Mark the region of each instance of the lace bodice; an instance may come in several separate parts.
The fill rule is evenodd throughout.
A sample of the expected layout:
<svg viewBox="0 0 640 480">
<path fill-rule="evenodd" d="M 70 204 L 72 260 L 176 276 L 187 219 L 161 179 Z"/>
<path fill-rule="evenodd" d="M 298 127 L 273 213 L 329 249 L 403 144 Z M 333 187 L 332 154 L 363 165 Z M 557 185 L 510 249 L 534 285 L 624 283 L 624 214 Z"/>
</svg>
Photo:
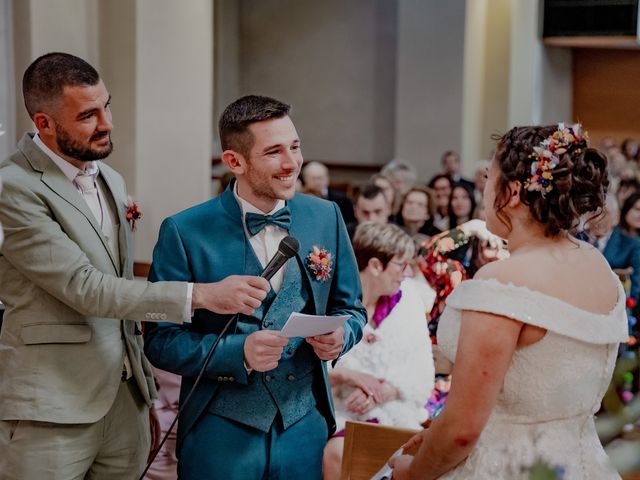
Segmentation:
<svg viewBox="0 0 640 480">
<path fill-rule="evenodd" d="M 438 329 L 438 342 L 444 355 L 455 363 L 462 311 L 469 310 L 490 313 L 511 318 L 546 329 L 547 333 L 541 340 L 531 345 L 517 349 L 505 377 L 503 387 L 491 417 L 475 449 L 465 463 L 442 478 L 450 479 L 481 478 L 512 479 L 521 477 L 521 470 L 539 459 L 565 468 L 565 479 L 599 479 L 619 478 L 610 468 L 594 429 L 593 415 L 598 409 L 613 372 L 618 344 L 628 338 L 624 291 L 618 281 L 618 300 L 614 308 L 606 315 L 590 313 L 553 297 L 521 287 L 483 279 L 464 281 L 449 297 Z"/>
</svg>

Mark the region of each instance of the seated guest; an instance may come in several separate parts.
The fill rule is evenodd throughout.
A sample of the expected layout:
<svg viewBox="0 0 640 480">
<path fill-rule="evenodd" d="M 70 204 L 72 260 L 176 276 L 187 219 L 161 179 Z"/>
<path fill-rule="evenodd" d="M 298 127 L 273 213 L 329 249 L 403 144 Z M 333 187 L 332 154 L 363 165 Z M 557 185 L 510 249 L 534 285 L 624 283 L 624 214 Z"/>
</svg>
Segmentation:
<svg viewBox="0 0 640 480">
<path fill-rule="evenodd" d="M 450 228 L 449 213 L 449 203 L 453 187 L 453 182 L 449 176 L 445 174 L 437 174 L 429 181 L 428 186 L 435 194 L 435 209 L 433 217 L 433 223 L 435 227 L 442 231 L 446 231 Z"/>
<path fill-rule="evenodd" d="M 452 229 L 472 219 L 473 214 L 475 210 L 476 204 L 472 190 L 462 184 L 458 184 L 453 187 L 449 203 L 449 228 Z"/>
<path fill-rule="evenodd" d="M 390 179 L 395 190 L 396 194 L 392 210 L 392 214 L 397 214 L 399 210 L 401 200 L 408 191 L 416 182 L 417 175 L 415 167 L 409 162 L 406 160 L 397 158 L 392 160 L 383 167 L 380 173 L 386 176 Z"/>
<path fill-rule="evenodd" d="M 634 193 L 640 191 L 640 183 L 636 177 L 634 172 L 629 172 L 625 177 L 621 178 L 618 184 L 616 197 L 619 205 L 622 206 L 625 202 L 628 197 Z"/>
<path fill-rule="evenodd" d="M 365 421 L 409 428 L 418 428 L 428 415 L 422 406 L 434 387 L 434 368 L 425 316 L 436 296 L 432 291 L 427 305 L 421 298 L 415 280 L 407 276 L 411 273 L 410 264 L 415 254 L 415 245 L 412 239 L 396 225 L 367 222 L 358 227 L 353 243 L 363 289 L 363 303 L 367 309 L 369 321 L 364 331 L 363 340 L 329 372 L 336 414 L 337 433 L 329 441 L 325 449 L 323 467 L 325 479 L 339 479 L 344 439 L 344 427 L 347 420 Z"/>
<path fill-rule="evenodd" d="M 364 222 L 371 221 L 380 224 L 384 224 L 388 223 L 390 214 L 389 205 L 382 189 L 376 185 L 368 184 L 363 187 L 357 194 L 355 202 L 354 211 L 356 221 L 347 225 L 347 228 L 350 238 L 353 238 L 357 226 Z"/>
<path fill-rule="evenodd" d="M 474 186 L 474 182 L 471 181 L 462 177 L 460 173 L 460 158 L 457 152 L 449 150 L 443 153 L 441 157 L 441 162 L 444 174 L 449 176 L 455 184 L 462 184 L 473 192 Z"/>
<path fill-rule="evenodd" d="M 638 237 L 640 234 L 640 192 L 634 192 L 627 198 L 623 204 L 619 224 L 620 228 L 633 237 Z"/>
<path fill-rule="evenodd" d="M 394 205 L 397 194 L 390 179 L 385 175 L 381 173 L 378 173 L 373 175 L 370 179 L 370 183 L 379 187 L 382 189 L 388 201 L 389 205 L 389 211 L 393 211 L 393 205 Z"/>
<path fill-rule="evenodd" d="M 630 225 L 639 224 L 640 212 L 640 205 L 637 210 L 635 206 L 640 200 L 640 194 L 633 194 L 625 203 L 620 221 L 620 226 L 615 226 L 620 216 L 616 199 L 612 195 L 607 196 L 605 207 L 601 216 L 587 222 L 585 229 L 589 241 L 601 251 L 612 269 L 624 270 L 631 268 L 630 282 L 631 284 L 629 296 L 634 299 L 636 304 L 640 299 L 640 241 L 636 235 L 630 233 L 634 228 Z M 583 239 L 580 234 L 578 238 Z"/>
<path fill-rule="evenodd" d="M 508 253 L 503 241 L 488 231 L 484 221 L 474 219 L 444 232 L 423 243 L 418 252 L 418 265 L 428 283 L 436 293 L 436 299 L 429 315 L 429 322 L 428 327 L 435 344 L 436 336 L 439 318 L 444 309 L 447 297 L 462 281 L 472 277 L 476 270 L 486 263 L 506 257 Z M 470 256 L 464 255 L 462 259 L 460 253 L 463 249 L 469 252 Z M 476 248 L 470 248 L 469 244 L 475 244 Z"/>
<path fill-rule="evenodd" d="M 421 187 L 412 187 L 402 200 L 400 211 L 396 218 L 396 224 L 402 227 L 407 233 L 413 237 L 416 235 L 422 235 L 428 237 L 438 234 L 440 230 L 433 226 L 432 211 L 433 212 L 431 195 L 429 191 Z"/>
<path fill-rule="evenodd" d="M 301 178 L 306 191 L 321 197 L 327 200 L 335 202 L 338 206 L 340 210 L 344 220 L 347 224 L 355 221 L 352 202 L 349 199 L 343 192 L 329 188 L 330 182 L 329 171 L 327 167 L 321 163 L 316 161 L 311 161 L 301 170 Z"/>
<path fill-rule="evenodd" d="M 481 160 L 476 163 L 476 168 L 474 174 L 474 180 L 473 182 L 474 186 L 473 190 L 476 203 L 478 203 L 482 200 L 484 188 L 486 183 L 487 177 L 487 172 L 490 165 L 490 160 Z"/>
<path fill-rule="evenodd" d="M 462 184 L 458 184 L 453 187 L 449 203 L 449 221 L 450 229 L 454 229 L 459 226 L 471 220 L 475 211 L 476 204 L 473 192 Z M 459 261 L 466 268 L 470 267 L 472 254 L 469 242 L 449 254 L 449 258 Z"/>
</svg>

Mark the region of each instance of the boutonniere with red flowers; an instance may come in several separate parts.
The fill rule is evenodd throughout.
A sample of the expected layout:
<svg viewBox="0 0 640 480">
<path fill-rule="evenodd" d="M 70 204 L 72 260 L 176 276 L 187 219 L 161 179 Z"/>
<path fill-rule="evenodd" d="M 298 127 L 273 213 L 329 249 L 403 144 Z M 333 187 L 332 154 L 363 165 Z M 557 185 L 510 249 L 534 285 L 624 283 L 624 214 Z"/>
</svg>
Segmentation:
<svg viewBox="0 0 640 480">
<path fill-rule="evenodd" d="M 308 263 L 307 265 L 317 281 L 327 281 L 330 277 L 332 270 L 332 254 L 325 249 L 317 246 L 314 246 L 307 257 Z"/>
<path fill-rule="evenodd" d="M 136 222 L 141 219 L 143 215 L 139 208 L 138 204 L 134 202 L 130 195 L 127 200 L 127 204 L 126 219 L 129 223 L 133 232 L 136 230 Z"/>
</svg>

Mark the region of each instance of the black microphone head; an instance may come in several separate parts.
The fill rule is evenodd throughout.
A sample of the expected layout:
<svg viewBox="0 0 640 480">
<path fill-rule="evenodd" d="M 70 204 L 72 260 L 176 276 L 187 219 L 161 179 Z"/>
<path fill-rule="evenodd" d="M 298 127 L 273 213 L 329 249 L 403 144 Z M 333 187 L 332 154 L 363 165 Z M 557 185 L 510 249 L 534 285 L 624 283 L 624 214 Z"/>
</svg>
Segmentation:
<svg viewBox="0 0 640 480">
<path fill-rule="evenodd" d="M 288 258 L 290 258 L 296 255 L 300 248 L 299 241 L 295 238 L 291 236 L 287 236 L 283 239 L 282 239 L 279 245 L 278 250 Z"/>
</svg>

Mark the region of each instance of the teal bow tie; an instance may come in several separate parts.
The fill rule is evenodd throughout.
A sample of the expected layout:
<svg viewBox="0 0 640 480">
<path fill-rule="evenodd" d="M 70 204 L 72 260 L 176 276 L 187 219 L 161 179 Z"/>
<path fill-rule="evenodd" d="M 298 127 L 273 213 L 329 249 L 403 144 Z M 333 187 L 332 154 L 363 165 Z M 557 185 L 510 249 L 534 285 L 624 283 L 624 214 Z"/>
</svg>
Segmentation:
<svg viewBox="0 0 640 480">
<path fill-rule="evenodd" d="M 270 224 L 281 228 L 285 230 L 289 230 L 291 222 L 291 214 L 288 207 L 284 207 L 276 212 L 272 215 L 265 215 L 254 213 L 246 213 L 245 218 L 247 229 L 252 236 L 253 236 L 260 232 L 266 225 Z"/>
</svg>

